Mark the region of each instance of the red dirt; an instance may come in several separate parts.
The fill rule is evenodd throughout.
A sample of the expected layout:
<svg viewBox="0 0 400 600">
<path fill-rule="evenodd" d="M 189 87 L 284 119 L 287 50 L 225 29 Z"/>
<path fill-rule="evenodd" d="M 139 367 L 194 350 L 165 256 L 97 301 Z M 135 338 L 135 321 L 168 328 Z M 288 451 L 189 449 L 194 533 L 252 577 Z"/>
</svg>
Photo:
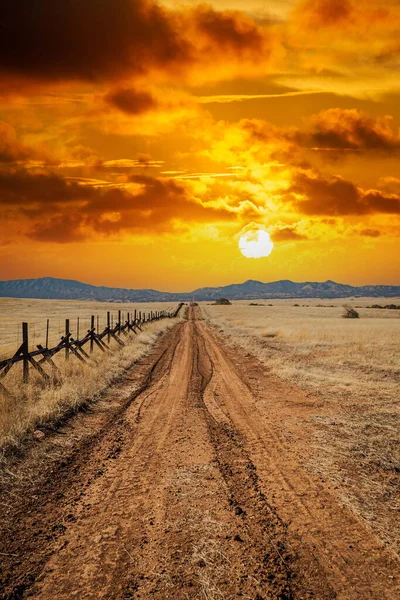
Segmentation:
<svg viewBox="0 0 400 600">
<path fill-rule="evenodd" d="M 1 599 L 39 598 L 44 599 L 218 599 L 341 599 L 345 600 L 398 599 L 398 559 L 381 545 L 365 525 L 341 505 L 333 489 L 305 471 L 301 464 L 302 453 L 307 453 L 307 439 L 298 432 L 295 442 L 281 435 L 280 419 L 290 410 L 294 418 L 310 400 L 301 391 L 268 375 L 254 357 L 241 355 L 234 349 L 225 347 L 199 315 L 199 308 L 190 308 L 189 319 L 166 334 L 151 355 L 142 360 L 91 413 L 78 415 L 59 431 L 46 434 L 24 457 L 10 467 L 14 475 L 4 475 L 0 508 Z"/>
</svg>

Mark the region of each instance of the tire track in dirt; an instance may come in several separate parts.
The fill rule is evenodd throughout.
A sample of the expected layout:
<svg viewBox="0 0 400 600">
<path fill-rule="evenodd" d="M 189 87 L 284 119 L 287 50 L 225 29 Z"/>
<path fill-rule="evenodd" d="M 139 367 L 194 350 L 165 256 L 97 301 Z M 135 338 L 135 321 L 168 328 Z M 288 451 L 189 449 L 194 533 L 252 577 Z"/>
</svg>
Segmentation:
<svg viewBox="0 0 400 600">
<path fill-rule="evenodd" d="M 185 328 L 171 359 L 169 376 L 159 380 L 154 394 L 148 397 L 149 388 L 145 389 L 149 402 L 137 423 L 137 407 L 133 404 L 126 409 L 125 418 L 132 428 L 132 435 L 120 452 L 116 461 L 107 464 L 101 478 L 94 481 L 79 506 L 77 521 L 63 537 L 63 545 L 49 560 L 32 591 L 33 597 L 66 599 L 71 597 L 90 598 L 105 598 L 118 597 L 122 594 L 130 563 L 136 562 L 148 540 L 149 521 L 159 506 L 163 506 L 163 481 L 168 472 L 168 454 L 162 451 L 177 413 L 179 403 L 186 395 L 190 375 L 189 352 L 189 339 Z"/>
<path fill-rule="evenodd" d="M 305 580 L 297 570 L 295 553 L 291 550 L 287 540 L 286 526 L 272 509 L 260 489 L 256 470 L 246 451 L 244 441 L 227 416 L 216 403 L 206 403 L 205 396 L 218 368 L 213 362 L 206 350 L 204 339 L 196 329 L 196 354 L 197 370 L 201 379 L 201 399 L 209 432 L 210 440 L 214 449 L 219 470 L 227 487 L 230 505 L 240 522 L 240 535 L 237 536 L 242 544 L 241 550 L 246 558 L 246 570 L 250 581 L 257 582 L 257 593 L 259 598 L 275 597 L 288 599 L 295 598 L 332 598 L 332 595 L 318 594 L 311 582 Z M 253 597 L 254 586 L 242 591 L 244 597 Z"/>
<path fill-rule="evenodd" d="M 228 489 L 210 440 L 204 407 L 201 401 L 202 379 L 196 372 L 197 361 L 194 322 L 190 320 L 184 326 L 171 363 L 168 377 L 157 380 L 156 390 L 146 389 L 146 406 L 139 421 L 133 405 L 127 408 L 124 418 L 135 426 L 131 441 L 122 448 L 115 461 L 107 464 L 101 477 L 95 480 L 79 503 L 77 519 L 63 536 L 61 544 L 52 555 L 30 591 L 30 596 L 43 599 L 54 598 L 180 598 L 218 597 L 235 598 L 243 594 L 255 598 L 293 598 L 290 582 L 292 573 L 282 561 L 283 541 L 280 554 L 262 532 L 262 527 L 242 527 L 247 517 Z"/>
<path fill-rule="evenodd" d="M 172 359 L 179 339 L 179 331 L 182 325 L 178 324 L 174 329 L 166 333 L 151 354 L 143 358 L 135 365 L 131 377 L 130 372 L 109 390 L 100 406 L 89 407 L 75 416 L 56 432 L 32 448 L 27 455 L 10 463 L 3 474 L 0 489 L 0 598 L 6 600 L 19 600 L 27 595 L 43 565 L 54 552 L 68 527 L 76 520 L 76 507 L 94 481 L 103 475 L 105 464 L 119 455 L 122 447 L 132 435 L 132 428 L 125 418 L 126 409 L 151 386 L 156 387 L 165 374 Z"/>
<path fill-rule="evenodd" d="M 2 599 L 15 600 L 29 597 L 44 600 L 144 599 L 205 600 L 249 598 L 256 600 L 395 598 L 387 582 L 394 565 L 374 542 L 356 521 L 290 459 L 284 443 L 257 408 L 250 385 L 231 360 L 206 324 L 199 319 L 199 309 L 192 307 L 187 321 L 175 327 L 143 363 L 141 381 L 133 372 L 109 393 L 118 406 L 109 412 L 82 416 L 72 430 L 75 441 L 55 452 L 46 475 L 8 488 L 14 507 L 4 511 L 4 558 Z M 349 551 L 349 538 L 356 547 Z"/>
<path fill-rule="evenodd" d="M 392 599 L 398 598 L 399 590 L 394 580 L 399 564 L 396 558 L 384 549 L 364 526 L 326 490 L 311 478 L 297 462 L 290 460 L 286 447 L 278 434 L 258 410 L 250 387 L 204 322 L 200 320 L 196 323 L 206 353 L 213 364 L 213 375 L 204 396 L 205 402 L 217 421 L 227 428 L 231 427 L 242 436 L 255 467 L 262 489 L 266 490 L 285 522 L 289 524 L 290 546 L 295 551 L 305 576 L 314 580 L 314 589 L 318 589 L 321 582 L 326 581 L 316 596 L 323 598 L 329 588 L 333 591 L 333 596 L 345 600 L 357 600 L 361 598 Z"/>
</svg>

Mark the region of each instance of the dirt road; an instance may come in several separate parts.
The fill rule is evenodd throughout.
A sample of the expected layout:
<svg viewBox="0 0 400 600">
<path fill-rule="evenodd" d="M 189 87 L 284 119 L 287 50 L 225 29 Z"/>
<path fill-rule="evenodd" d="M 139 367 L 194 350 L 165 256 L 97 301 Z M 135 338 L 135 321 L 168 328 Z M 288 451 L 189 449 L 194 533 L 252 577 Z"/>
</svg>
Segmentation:
<svg viewBox="0 0 400 600">
<path fill-rule="evenodd" d="M 283 396 L 294 412 L 305 400 L 301 393 L 266 374 L 256 359 L 223 346 L 215 332 L 202 320 L 198 308 L 192 306 L 187 320 L 166 334 L 153 353 L 132 370 L 91 413 L 79 415 L 66 426 L 43 437 L 10 476 L 6 476 L 2 485 L 0 550 L 2 598 L 78 599 L 271 599 L 398 599 L 398 560 L 377 541 L 371 532 L 341 505 L 333 489 L 308 474 L 301 465 L 300 444 L 295 445 L 281 435 L 278 407 Z"/>
</svg>

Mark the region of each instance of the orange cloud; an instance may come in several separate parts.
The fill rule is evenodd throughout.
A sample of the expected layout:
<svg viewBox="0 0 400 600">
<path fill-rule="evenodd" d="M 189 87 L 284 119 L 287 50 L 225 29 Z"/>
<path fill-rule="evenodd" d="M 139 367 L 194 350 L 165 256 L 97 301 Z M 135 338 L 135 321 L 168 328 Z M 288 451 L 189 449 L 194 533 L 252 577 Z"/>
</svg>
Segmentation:
<svg viewBox="0 0 400 600">
<path fill-rule="evenodd" d="M 372 117 L 357 109 L 346 110 L 337 108 L 332 108 L 316 115 L 309 120 L 310 130 L 303 135 L 301 133 L 297 136 L 298 140 L 323 149 L 350 150 L 377 150 L 390 151 L 400 149 L 400 132 L 392 129 L 392 117 L 388 116 L 378 117 Z"/>
<path fill-rule="evenodd" d="M 297 4 L 294 12 L 295 16 L 307 29 L 312 30 L 328 27 L 335 27 L 348 24 L 353 15 L 353 6 L 351 0 L 304 0 Z"/>
<path fill-rule="evenodd" d="M 0 162 L 13 162 L 23 160 L 25 160 L 34 154 L 32 150 L 18 141 L 14 128 L 10 125 L 0 121 Z"/>
<path fill-rule="evenodd" d="M 3 208 L 3 213 L 10 219 L 21 217 L 25 220 L 26 234 L 31 238 L 42 241 L 65 242 L 77 241 L 93 237 L 95 232 L 108 236 L 131 232 L 155 234 L 171 230 L 176 219 L 183 224 L 234 221 L 236 217 L 235 212 L 227 207 L 210 205 L 202 202 L 191 194 L 190 188 L 171 179 L 154 178 L 142 175 L 129 177 L 131 186 L 119 187 L 100 187 L 82 184 L 51 173 L 32 173 L 22 170 L 0 171 L 0 204 Z"/>
<path fill-rule="evenodd" d="M 375 237 L 379 237 L 383 234 L 382 233 L 380 230 L 367 228 L 368 229 L 361 229 L 359 233 L 363 236 L 377 238 Z"/>
<path fill-rule="evenodd" d="M 289 167 L 311 168 L 316 151 L 327 166 L 331 160 L 338 161 L 346 157 L 351 153 L 355 153 L 359 156 L 374 153 L 389 157 L 400 150 L 400 131 L 393 126 L 393 119 L 389 115 L 373 117 L 362 111 L 355 109 L 331 108 L 306 119 L 302 127 L 287 126 L 279 127 L 261 119 L 243 119 L 234 123 L 222 121 L 210 125 L 207 130 L 195 135 L 203 139 L 205 147 L 203 153 L 214 161 L 231 165 L 238 164 L 242 167 L 253 168 L 257 165 L 269 164 L 270 168 Z"/>
<path fill-rule="evenodd" d="M 381 98 L 384 94 L 400 90 L 397 75 L 397 60 L 400 49 L 399 40 L 400 6 L 397 0 L 362 0 L 304 0 L 297 3 L 283 27 L 286 36 L 289 60 L 285 64 L 287 75 L 283 71 L 278 80 L 281 84 L 293 87 L 300 90 L 323 90 L 342 95 L 346 95 L 358 98 Z"/>
<path fill-rule="evenodd" d="M 249 57 L 254 59 L 258 56 L 260 60 L 264 60 L 271 50 L 270 45 L 271 39 L 266 35 L 266 31 L 260 27 L 251 19 L 238 11 L 218 11 L 209 6 L 201 5 L 190 14 L 191 23 L 195 30 L 195 34 L 200 38 L 197 44 L 210 51 L 224 51 L 226 59 L 232 56 L 244 59 Z"/>
<path fill-rule="evenodd" d="M 128 114 L 133 114 L 137 115 L 148 111 L 157 107 L 157 102 L 153 96 L 148 92 L 136 90 L 132 88 L 125 88 L 116 90 L 109 93 L 105 97 L 105 101 L 111 105 Z"/>
<path fill-rule="evenodd" d="M 272 238 L 274 242 L 280 242 L 295 241 L 306 240 L 309 238 L 304 234 L 298 232 L 295 225 L 289 225 L 285 226 L 277 227 L 271 229 Z"/>
<path fill-rule="evenodd" d="M 399 15 L 399 7 L 396 0 L 385 0 L 384 4 L 379 0 L 369 0 L 362 2 L 355 0 L 302 0 L 296 4 L 293 14 L 293 18 L 309 31 L 313 31 L 323 29 L 337 28 L 351 30 L 360 30 L 360 28 L 392 28 L 395 24 L 392 19 Z"/>
<path fill-rule="evenodd" d="M 296 210 L 303 214 L 314 215 L 330 215 L 334 216 L 351 215 L 363 215 L 377 213 L 400 214 L 400 196 L 393 194 L 387 194 L 378 190 L 365 190 L 348 181 L 336 176 L 327 178 L 319 174 L 310 174 L 298 172 L 294 177 L 289 193 L 295 195 L 290 198 Z"/>
</svg>

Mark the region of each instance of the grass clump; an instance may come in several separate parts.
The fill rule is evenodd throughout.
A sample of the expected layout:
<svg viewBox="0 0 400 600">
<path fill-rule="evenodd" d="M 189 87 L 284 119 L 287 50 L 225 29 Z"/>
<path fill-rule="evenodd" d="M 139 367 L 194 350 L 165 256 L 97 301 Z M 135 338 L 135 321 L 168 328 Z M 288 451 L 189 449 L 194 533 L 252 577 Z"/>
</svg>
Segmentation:
<svg viewBox="0 0 400 600">
<path fill-rule="evenodd" d="M 344 309 L 342 314 L 342 318 L 351 319 L 359 318 L 359 313 L 352 307 L 348 305 L 344 305 Z"/>
<path fill-rule="evenodd" d="M 212 304 L 217 305 L 231 305 L 231 303 L 229 299 L 220 297 L 222 298 L 215 299 L 217 300 Z"/>
<path fill-rule="evenodd" d="M 29 384 L 22 384 L 22 365 L 16 365 L 5 378 L 8 394 L 0 393 L 0 464 L 2 456 L 18 449 L 24 443 L 24 439 L 37 428 L 59 422 L 82 407 L 98 400 L 103 392 L 137 362 L 143 356 L 151 351 L 159 336 L 180 320 L 179 316 L 175 319 L 166 319 L 146 324 L 145 329 L 137 334 L 124 338 L 125 346 L 104 353 L 98 352 L 94 353 L 90 361 L 84 364 L 75 360 L 65 361 L 61 353 L 53 358 L 58 368 L 57 380 L 52 379 L 47 384 L 32 370 Z"/>
</svg>

